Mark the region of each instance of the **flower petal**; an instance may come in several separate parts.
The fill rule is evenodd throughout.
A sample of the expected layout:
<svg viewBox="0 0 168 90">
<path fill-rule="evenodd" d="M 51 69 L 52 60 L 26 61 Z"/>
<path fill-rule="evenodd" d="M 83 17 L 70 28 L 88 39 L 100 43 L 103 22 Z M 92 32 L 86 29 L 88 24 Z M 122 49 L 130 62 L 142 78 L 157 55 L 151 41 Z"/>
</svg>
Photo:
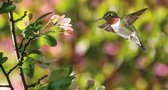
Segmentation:
<svg viewBox="0 0 168 90">
<path fill-rule="evenodd" d="M 65 27 L 64 35 L 67 36 L 71 36 L 73 33 L 73 28 L 71 27 L 67 27 L 66 29 Z"/>
<path fill-rule="evenodd" d="M 71 19 L 69 18 L 66 18 L 62 19 L 59 23 L 64 25 L 68 25 L 70 23 Z"/>
<path fill-rule="evenodd" d="M 56 23 L 60 17 L 60 16 L 56 14 L 52 16 L 50 20 L 52 23 Z"/>
</svg>

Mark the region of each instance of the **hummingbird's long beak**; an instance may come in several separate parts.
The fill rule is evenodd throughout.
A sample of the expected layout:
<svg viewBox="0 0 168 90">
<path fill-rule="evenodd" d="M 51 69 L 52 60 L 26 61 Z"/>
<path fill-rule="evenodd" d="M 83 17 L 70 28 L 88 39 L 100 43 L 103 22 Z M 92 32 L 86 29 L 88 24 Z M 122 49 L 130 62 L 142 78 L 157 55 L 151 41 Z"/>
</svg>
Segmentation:
<svg viewBox="0 0 168 90">
<path fill-rule="evenodd" d="M 96 20 L 95 21 L 95 22 L 101 20 L 105 18 L 100 18 Z"/>
</svg>

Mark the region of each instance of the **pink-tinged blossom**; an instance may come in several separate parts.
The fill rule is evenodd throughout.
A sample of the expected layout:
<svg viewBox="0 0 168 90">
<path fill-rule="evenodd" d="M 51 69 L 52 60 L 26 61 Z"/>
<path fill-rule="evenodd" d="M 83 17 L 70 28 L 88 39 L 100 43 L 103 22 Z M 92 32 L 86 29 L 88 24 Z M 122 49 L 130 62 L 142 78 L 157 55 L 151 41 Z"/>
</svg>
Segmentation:
<svg viewBox="0 0 168 90">
<path fill-rule="evenodd" d="M 158 76 L 163 77 L 168 76 L 168 66 L 166 64 L 158 63 L 154 66 L 155 75 L 156 74 Z"/>
<path fill-rule="evenodd" d="M 73 28 L 71 27 L 66 27 L 64 33 L 63 31 L 64 35 L 69 36 L 71 36 L 73 33 Z"/>
<path fill-rule="evenodd" d="M 70 24 L 71 20 L 71 18 L 65 18 L 65 15 L 63 15 L 61 16 L 56 14 L 52 16 L 50 20 L 50 22 L 51 22 L 55 25 L 61 28 L 62 30 L 63 28 L 63 31 L 64 35 L 68 36 L 72 35 L 73 31 L 73 28 L 71 26 L 73 25 Z"/>
</svg>

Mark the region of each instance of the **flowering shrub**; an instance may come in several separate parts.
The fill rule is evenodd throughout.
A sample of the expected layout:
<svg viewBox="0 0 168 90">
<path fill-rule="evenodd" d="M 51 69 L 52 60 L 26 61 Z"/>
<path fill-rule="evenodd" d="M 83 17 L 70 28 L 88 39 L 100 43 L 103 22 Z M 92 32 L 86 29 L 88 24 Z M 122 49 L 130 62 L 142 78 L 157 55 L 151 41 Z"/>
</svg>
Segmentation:
<svg viewBox="0 0 168 90">
<path fill-rule="evenodd" d="M 8 71 L 6 71 L 3 64 L 9 59 L 7 57 L 3 57 L 3 53 L 0 53 L 0 66 L 7 80 L 9 85 L 0 85 L 0 87 L 7 87 L 11 89 L 12 90 L 17 89 L 19 88 L 14 88 L 10 79 L 9 75 L 17 68 L 19 68 L 20 72 L 20 76 L 23 84 L 24 90 L 28 90 L 28 88 L 33 87 L 38 90 L 55 90 L 57 89 L 66 90 L 70 87 L 71 81 L 75 78 L 72 74 L 71 76 L 72 70 L 73 70 L 72 65 L 59 68 L 56 68 L 50 69 L 49 73 L 43 76 L 37 80 L 37 82 L 31 84 L 27 83 L 26 79 L 25 74 L 31 79 L 34 75 L 35 67 L 36 63 L 40 64 L 43 68 L 49 68 L 48 66 L 52 63 L 48 62 L 44 62 L 46 61 L 40 58 L 43 56 L 39 53 L 35 53 L 40 52 L 39 49 L 42 45 L 55 46 L 57 45 L 56 37 L 52 34 L 60 32 L 64 34 L 66 36 L 71 36 L 73 32 L 73 28 L 72 28 L 70 23 L 71 19 L 69 18 L 65 18 L 65 15 L 59 16 L 61 15 L 56 14 L 51 17 L 46 24 L 43 24 L 43 19 L 47 16 L 48 16 L 53 13 L 51 12 L 47 13 L 38 18 L 37 20 L 30 24 L 26 23 L 25 26 L 26 26 L 24 30 L 19 34 L 23 36 L 22 38 L 23 38 L 19 46 L 17 42 L 16 29 L 15 24 L 20 21 L 25 17 L 27 16 L 27 12 L 25 12 L 24 16 L 19 19 L 15 20 L 13 13 L 13 11 L 16 7 L 13 3 L 13 2 L 9 0 L 7 1 L 3 0 L 5 1 L 0 1 L 3 3 L 1 8 L 0 9 L 0 14 L 8 13 L 9 15 L 11 31 L 12 38 L 14 42 L 13 43 L 17 57 L 18 63 L 15 65 Z M 35 40 L 35 42 L 37 41 L 39 45 L 39 47 L 35 48 L 32 50 L 28 50 L 27 48 L 31 43 L 32 45 Z M 44 79 L 44 78 L 48 77 L 48 79 L 45 83 L 41 84 L 40 81 Z M 29 14 L 29 20 L 33 19 L 32 18 L 32 14 Z M 20 0 L 15 0 L 16 3 L 20 2 Z M 31 51 L 37 51 L 33 52 Z"/>
</svg>

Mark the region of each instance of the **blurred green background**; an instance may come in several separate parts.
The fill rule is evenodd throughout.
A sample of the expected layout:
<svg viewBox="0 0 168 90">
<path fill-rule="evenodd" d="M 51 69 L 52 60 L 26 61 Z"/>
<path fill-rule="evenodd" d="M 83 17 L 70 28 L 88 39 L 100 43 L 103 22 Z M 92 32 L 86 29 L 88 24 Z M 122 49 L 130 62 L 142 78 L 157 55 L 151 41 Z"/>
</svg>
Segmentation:
<svg viewBox="0 0 168 90">
<path fill-rule="evenodd" d="M 41 15 L 50 11 L 54 11 L 56 13 L 61 15 L 65 14 L 66 16 L 71 18 L 71 23 L 74 30 L 74 34 L 70 37 L 66 37 L 61 34 L 55 37 L 57 37 L 58 46 L 53 47 L 44 46 L 42 52 L 44 56 L 45 54 L 45 59 L 54 63 L 55 66 L 60 66 L 68 64 L 74 64 L 74 74 L 77 73 L 76 78 L 73 83 L 76 88 L 81 88 L 78 90 L 83 90 L 88 80 L 94 80 L 97 86 L 105 86 L 107 90 L 159 90 L 168 88 L 168 0 L 23 0 L 19 3 L 15 3 L 18 8 L 14 11 L 19 15 L 23 15 L 23 12 L 26 11 L 33 13 L 33 18 L 34 20 Z M 94 22 L 94 20 L 100 18 L 108 11 L 112 10 L 116 12 L 121 16 L 137 11 L 144 8 L 149 8 L 140 17 L 134 24 L 139 34 L 139 36 L 146 49 L 145 51 L 141 49 L 135 44 L 113 33 L 109 33 L 96 27 L 101 24 L 103 21 Z M 12 65 L 16 64 L 16 59 L 9 30 L 9 21 L 7 15 L 3 14 L 4 15 L 0 15 L 0 51 L 3 52 L 9 58 L 8 63 L 5 64 L 7 69 L 12 67 Z M 27 81 L 33 82 L 48 71 L 48 69 L 42 69 L 36 66 L 35 76 Z M 18 90 L 22 90 L 21 87 L 21 82 L 19 77 L 16 72 L 12 74 L 15 88 L 18 87 Z M 6 83 L 5 78 L 0 70 L 0 83 Z M 21 36 L 18 31 L 18 42 Z M 25 18 L 24 23 L 28 23 Z M 14 80 L 18 77 L 18 81 Z M 24 24 L 19 27 L 24 27 Z"/>
</svg>

